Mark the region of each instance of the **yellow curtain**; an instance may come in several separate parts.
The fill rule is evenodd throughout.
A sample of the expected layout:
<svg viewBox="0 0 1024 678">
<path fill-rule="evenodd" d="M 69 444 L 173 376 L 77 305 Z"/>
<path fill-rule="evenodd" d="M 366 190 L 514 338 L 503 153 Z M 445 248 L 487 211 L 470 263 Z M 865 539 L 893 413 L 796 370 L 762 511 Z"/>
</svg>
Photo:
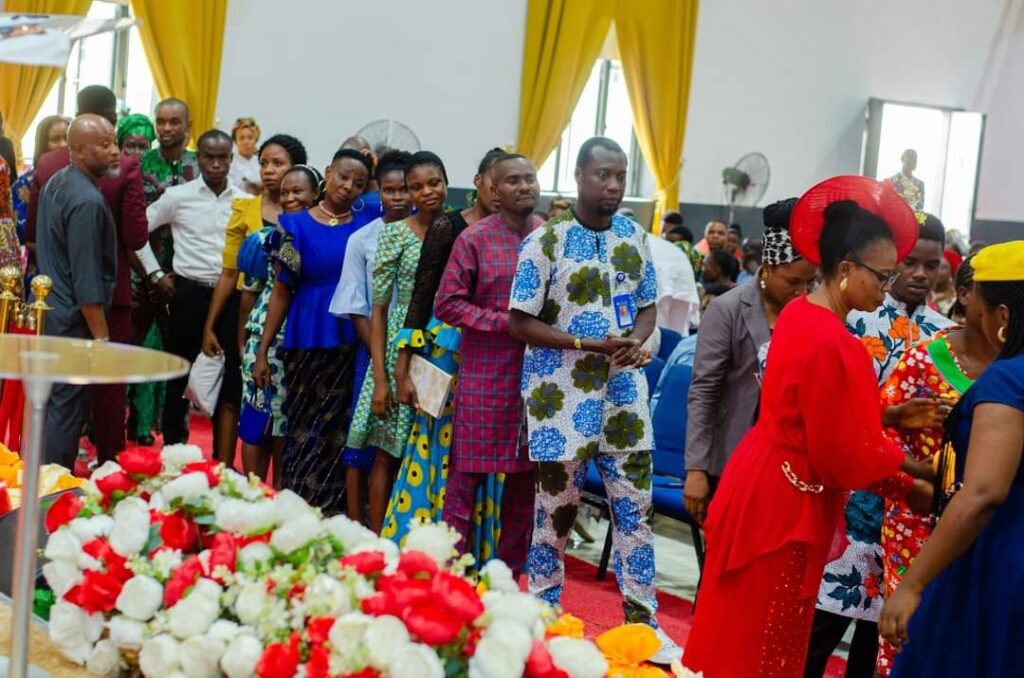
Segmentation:
<svg viewBox="0 0 1024 678">
<path fill-rule="evenodd" d="M 634 116 L 634 127 L 642 151 L 655 179 L 657 198 L 653 229 L 656 234 L 660 231 L 660 217 L 666 210 L 678 209 L 679 183 L 697 26 L 698 0 L 620 0 L 616 8 L 615 23 L 625 80 Z"/>
<path fill-rule="evenodd" d="M 3 114 L 4 131 L 14 144 L 17 155 L 21 158 L 20 143 L 62 72 L 61 68 L 5 64 L 0 64 L 0 110 Z M 3 11 L 9 13 L 27 13 L 85 15 L 93 0 L 5 0 Z"/>
<path fill-rule="evenodd" d="M 221 62 L 224 29 L 228 0 L 130 0 L 133 15 L 141 21 L 140 37 L 160 98 L 175 97 L 186 102 L 190 108 L 193 135 L 197 137 L 214 126 Z"/>
<path fill-rule="evenodd" d="M 528 0 L 524 48 L 519 126 L 517 150 L 539 166 L 557 146 L 599 54 L 610 26 L 612 0 Z"/>
</svg>

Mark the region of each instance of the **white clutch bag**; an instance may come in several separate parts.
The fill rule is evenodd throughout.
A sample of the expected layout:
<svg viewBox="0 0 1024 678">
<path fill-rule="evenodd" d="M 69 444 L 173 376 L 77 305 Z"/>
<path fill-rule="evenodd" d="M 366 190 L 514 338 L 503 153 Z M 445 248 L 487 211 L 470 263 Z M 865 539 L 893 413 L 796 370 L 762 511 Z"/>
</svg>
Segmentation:
<svg viewBox="0 0 1024 678">
<path fill-rule="evenodd" d="M 451 390 L 454 377 L 419 355 L 413 355 L 410 362 L 409 374 L 417 393 L 420 409 L 436 419 L 440 417 L 443 411 Z"/>
</svg>

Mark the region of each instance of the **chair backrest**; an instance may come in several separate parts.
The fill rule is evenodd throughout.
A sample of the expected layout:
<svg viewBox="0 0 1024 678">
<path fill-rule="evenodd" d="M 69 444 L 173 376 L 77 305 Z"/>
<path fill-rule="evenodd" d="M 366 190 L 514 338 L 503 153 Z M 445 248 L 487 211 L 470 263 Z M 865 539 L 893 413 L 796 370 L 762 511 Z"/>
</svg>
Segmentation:
<svg viewBox="0 0 1024 678">
<path fill-rule="evenodd" d="M 692 375 L 692 368 L 688 365 L 680 363 L 666 368 L 662 385 L 661 395 L 656 408 L 652 413 L 652 423 L 655 443 L 654 460 L 654 470 L 656 474 L 683 477 L 685 473 L 683 458 L 685 453 L 687 420 L 687 397 Z"/>
<path fill-rule="evenodd" d="M 667 360 L 678 344 L 682 340 L 682 335 L 677 331 L 664 327 L 660 327 L 661 339 L 658 356 L 657 357 L 663 360 Z"/>
<path fill-rule="evenodd" d="M 650 363 L 643 368 L 644 375 L 646 379 L 648 387 L 648 400 L 654 394 L 655 390 L 666 364 L 664 360 L 660 358 L 652 358 Z"/>
</svg>

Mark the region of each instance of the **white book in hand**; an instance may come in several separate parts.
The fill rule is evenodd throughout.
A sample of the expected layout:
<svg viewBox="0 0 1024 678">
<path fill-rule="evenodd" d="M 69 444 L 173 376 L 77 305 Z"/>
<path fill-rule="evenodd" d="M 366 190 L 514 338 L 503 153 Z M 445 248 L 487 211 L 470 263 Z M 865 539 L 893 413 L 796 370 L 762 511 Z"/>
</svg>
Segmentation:
<svg viewBox="0 0 1024 678">
<path fill-rule="evenodd" d="M 436 419 L 440 417 L 447 401 L 452 386 L 453 376 L 431 363 L 420 355 L 413 355 L 410 362 L 409 374 L 415 388 L 420 409 Z"/>
</svg>

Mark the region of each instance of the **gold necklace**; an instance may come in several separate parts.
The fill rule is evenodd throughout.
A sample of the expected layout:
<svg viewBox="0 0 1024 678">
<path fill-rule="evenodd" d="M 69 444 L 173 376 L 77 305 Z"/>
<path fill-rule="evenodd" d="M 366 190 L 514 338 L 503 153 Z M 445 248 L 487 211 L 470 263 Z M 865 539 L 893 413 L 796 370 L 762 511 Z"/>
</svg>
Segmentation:
<svg viewBox="0 0 1024 678">
<path fill-rule="evenodd" d="M 328 224 L 331 226 L 337 226 L 341 221 L 341 220 L 351 216 L 352 212 L 350 211 L 339 214 L 335 214 L 326 209 L 322 200 L 318 205 L 318 207 L 328 218 Z"/>
</svg>

